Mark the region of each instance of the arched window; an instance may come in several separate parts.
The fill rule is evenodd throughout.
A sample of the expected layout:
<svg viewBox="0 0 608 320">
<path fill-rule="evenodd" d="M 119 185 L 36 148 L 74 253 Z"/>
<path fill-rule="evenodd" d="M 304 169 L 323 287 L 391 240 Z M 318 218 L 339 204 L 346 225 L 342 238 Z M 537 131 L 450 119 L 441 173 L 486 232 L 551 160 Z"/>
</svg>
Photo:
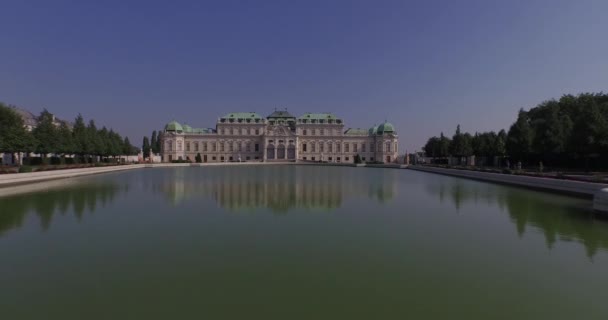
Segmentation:
<svg viewBox="0 0 608 320">
<path fill-rule="evenodd" d="M 386 152 L 391 152 L 391 142 L 386 142 Z"/>
<path fill-rule="evenodd" d="M 167 150 L 169 151 L 173 151 L 173 145 L 171 140 L 168 140 L 167 143 Z"/>
</svg>

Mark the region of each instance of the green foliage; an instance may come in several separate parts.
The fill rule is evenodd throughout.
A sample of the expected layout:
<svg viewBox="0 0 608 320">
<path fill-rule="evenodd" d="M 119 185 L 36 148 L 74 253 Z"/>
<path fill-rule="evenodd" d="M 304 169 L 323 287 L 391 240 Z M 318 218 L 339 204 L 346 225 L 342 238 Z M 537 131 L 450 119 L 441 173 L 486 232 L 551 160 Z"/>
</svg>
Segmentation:
<svg viewBox="0 0 608 320">
<path fill-rule="evenodd" d="M 34 171 L 32 170 L 34 169 L 30 166 L 24 165 L 19 167 L 19 173 L 26 173 Z"/>
<path fill-rule="evenodd" d="M 149 140 L 147 136 L 144 136 L 142 146 L 143 155 L 144 159 L 146 159 L 150 157 L 150 144 Z"/>
<path fill-rule="evenodd" d="M 34 137 L 38 142 L 34 152 L 41 154 L 44 159 L 46 154 L 53 153 L 57 153 L 61 148 L 61 142 L 59 130 L 56 126 L 54 122 L 54 116 L 45 109 L 44 109 L 40 115 L 37 120 L 37 126 L 33 129 L 32 133 Z"/>
<path fill-rule="evenodd" d="M 37 144 L 36 140 L 30 132 L 28 132 L 24 125 L 23 119 L 11 108 L 0 102 L 0 152 L 29 152 L 34 150 Z"/>
<path fill-rule="evenodd" d="M 195 159 L 196 163 L 200 163 L 202 162 L 202 158 L 200 153 L 197 153 L 197 156 L 196 154 Z"/>
<path fill-rule="evenodd" d="M 455 133 L 449 146 L 449 151 L 451 155 L 458 157 L 465 157 L 473 155 L 472 140 L 472 136 L 468 133 L 461 134 L 460 125 L 458 125 Z"/>
<path fill-rule="evenodd" d="M 157 131 L 155 129 L 152 133 L 150 142 L 150 146 L 152 150 L 153 153 L 156 154 L 160 153 L 159 142 L 160 137 L 157 135 Z"/>
<path fill-rule="evenodd" d="M 361 158 L 359 154 L 356 154 L 354 158 L 354 163 L 357 164 L 361 164 L 362 162 Z"/>
<path fill-rule="evenodd" d="M 576 96 L 572 95 L 564 95 L 558 100 L 549 100 L 541 103 L 528 111 L 520 110 L 516 120 L 510 127 L 508 133 L 502 130 L 497 133 L 491 132 L 477 133 L 473 136 L 462 133 L 458 127 L 449 148 L 449 154 L 453 156 L 465 156 L 471 154 L 483 157 L 510 157 L 512 163 L 521 161 L 526 164 L 536 166 L 540 161 L 548 166 L 581 167 L 588 169 L 592 166 L 606 169 L 608 161 L 608 94 L 600 93 L 584 93 Z M 440 138 L 432 137 L 427 142 L 424 148 L 427 155 L 433 157 L 444 157 L 440 149 Z M 470 136 L 470 153 L 467 145 Z"/>
<path fill-rule="evenodd" d="M 534 138 L 534 132 L 530 124 L 530 120 L 527 113 L 522 108 L 519 112 L 516 122 L 510 127 L 506 144 L 507 152 L 514 160 L 523 161 L 527 160 L 532 150 L 532 145 Z"/>
</svg>

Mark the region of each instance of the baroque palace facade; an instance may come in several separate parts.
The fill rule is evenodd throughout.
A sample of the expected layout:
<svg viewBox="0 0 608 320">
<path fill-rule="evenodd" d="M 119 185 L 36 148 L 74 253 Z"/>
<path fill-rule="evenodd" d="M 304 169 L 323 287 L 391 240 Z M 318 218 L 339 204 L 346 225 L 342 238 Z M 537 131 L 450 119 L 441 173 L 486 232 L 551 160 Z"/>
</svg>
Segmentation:
<svg viewBox="0 0 608 320">
<path fill-rule="evenodd" d="M 202 162 L 258 161 L 271 162 L 319 161 L 337 163 L 353 163 L 357 154 L 363 162 L 378 162 L 391 163 L 396 161 L 398 153 L 398 137 L 393 125 L 387 122 L 369 129 L 357 129 L 351 128 L 344 130 L 343 120 L 330 113 L 306 113 L 298 118 L 285 111 L 276 111 L 265 118 L 256 113 L 230 113 L 218 119 L 215 129 L 211 128 L 200 129 L 180 124 L 175 121 L 168 123 L 161 134 L 161 155 L 163 163 L 178 160 L 188 160 L 194 162 L 198 153 Z"/>
</svg>

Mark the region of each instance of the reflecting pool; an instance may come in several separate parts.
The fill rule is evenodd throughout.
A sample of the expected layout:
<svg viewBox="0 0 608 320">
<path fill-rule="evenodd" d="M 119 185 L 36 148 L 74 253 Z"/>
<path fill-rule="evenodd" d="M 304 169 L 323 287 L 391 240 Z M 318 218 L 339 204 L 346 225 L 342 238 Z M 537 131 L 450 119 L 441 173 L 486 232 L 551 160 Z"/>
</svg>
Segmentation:
<svg viewBox="0 0 608 320">
<path fill-rule="evenodd" d="M 38 184 L 39 191 L 0 197 L 0 317 L 4 319 L 437 319 L 608 319 L 608 221 L 594 215 L 588 200 L 408 170 L 279 165 L 273 166 L 227 166 L 142 169 Z"/>
</svg>

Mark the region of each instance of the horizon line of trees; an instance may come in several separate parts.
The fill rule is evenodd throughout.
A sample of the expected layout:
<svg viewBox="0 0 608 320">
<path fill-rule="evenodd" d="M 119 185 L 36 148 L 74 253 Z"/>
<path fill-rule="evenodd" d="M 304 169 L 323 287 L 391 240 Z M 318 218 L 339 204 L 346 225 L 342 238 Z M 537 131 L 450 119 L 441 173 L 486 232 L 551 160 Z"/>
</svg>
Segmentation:
<svg viewBox="0 0 608 320">
<path fill-rule="evenodd" d="M 17 153 L 33 153 L 40 154 L 43 163 L 48 163 L 47 154 L 53 154 L 63 159 L 68 155 L 75 155 L 78 162 L 94 162 L 104 158 L 114 158 L 121 155 L 133 155 L 139 153 L 138 149 L 132 145 L 127 137 L 123 137 L 112 129 L 108 130 L 105 126 L 100 129 L 96 126 L 95 121 L 91 119 L 86 126 L 83 118 L 79 113 L 72 127 L 62 120 L 58 126 L 53 115 L 45 109 L 40 114 L 37 118 L 37 125 L 30 132 L 26 127 L 23 119 L 14 109 L 0 102 L 0 153 L 9 153 L 13 155 Z"/>
<path fill-rule="evenodd" d="M 583 93 L 576 95 L 564 95 L 558 100 L 553 99 L 544 101 L 527 111 L 520 109 L 517 118 L 507 132 L 501 130 L 497 133 L 493 131 L 471 134 L 461 132 L 459 124 L 451 140 L 442 134 L 438 137 L 431 137 L 423 148 L 427 155 L 435 158 L 476 156 L 481 157 L 499 157 L 526 164 L 537 165 L 541 162 L 546 165 L 576 168 L 608 168 L 608 94 L 601 93 Z"/>
</svg>

